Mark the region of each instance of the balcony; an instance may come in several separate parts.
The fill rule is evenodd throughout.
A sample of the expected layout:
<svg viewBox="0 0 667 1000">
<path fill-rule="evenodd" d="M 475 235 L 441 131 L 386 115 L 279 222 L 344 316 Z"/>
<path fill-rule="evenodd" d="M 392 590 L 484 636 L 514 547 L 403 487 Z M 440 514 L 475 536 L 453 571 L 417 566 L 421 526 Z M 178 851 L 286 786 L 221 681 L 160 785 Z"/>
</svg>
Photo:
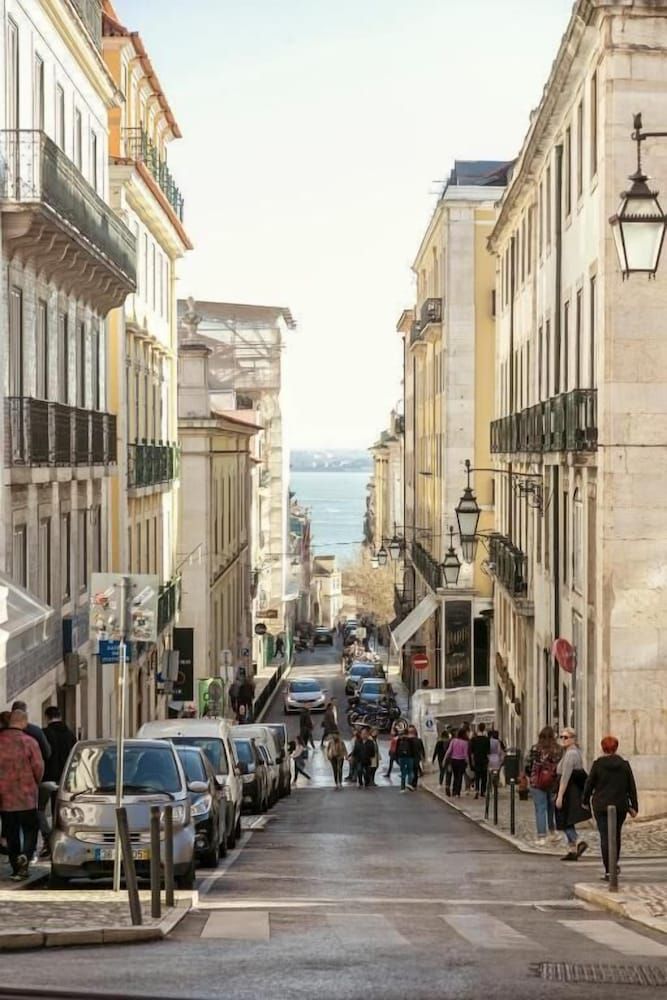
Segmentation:
<svg viewBox="0 0 667 1000">
<path fill-rule="evenodd" d="M 180 576 L 176 576 L 160 587 L 158 595 L 158 633 L 164 629 L 174 620 L 176 613 L 180 608 L 181 579 Z"/>
<path fill-rule="evenodd" d="M 158 148 L 142 128 L 127 128 L 124 133 L 126 155 L 130 158 L 145 165 L 165 196 L 178 219 L 183 222 L 184 199 L 167 165 L 166 159 L 160 157 Z"/>
<path fill-rule="evenodd" d="M 403 619 L 409 612 L 412 608 L 414 603 L 414 594 L 412 590 L 401 589 L 394 585 L 394 596 L 393 605 L 396 618 Z"/>
<path fill-rule="evenodd" d="M 498 534 L 491 536 L 489 542 L 489 564 L 496 579 L 505 587 L 512 597 L 519 598 L 525 598 L 527 594 L 526 563 L 526 555 L 505 536 Z"/>
<path fill-rule="evenodd" d="M 514 414 L 500 418 L 492 422 L 490 432 L 490 445 L 492 454 L 513 454 L 523 452 L 547 453 L 564 451 L 583 452 L 593 452 L 597 450 L 597 389 L 576 389 L 551 398 Z"/>
<path fill-rule="evenodd" d="M 440 324 L 442 321 L 442 298 L 428 297 L 422 304 L 420 311 L 420 322 L 422 329 L 431 324 Z"/>
<path fill-rule="evenodd" d="M 97 49 L 101 52 L 102 46 L 102 15 L 101 0 L 70 0 L 76 10 L 93 40 Z"/>
<path fill-rule="evenodd" d="M 173 444 L 143 441 L 133 443 L 128 445 L 128 489 L 140 489 L 169 483 L 178 477 L 178 447 Z"/>
<path fill-rule="evenodd" d="M 416 541 L 413 541 L 411 548 L 411 557 L 413 565 L 421 575 L 433 592 L 442 586 L 442 573 L 440 564 L 433 558 L 426 548 Z"/>
<path fill-rule="evenodd" d="M 93 411 L 28 397 L 6 397 L 6 462 L 9 467 L 39 467 L 113 465 L 116 461 L 116 416 L 108 413 Z"/>
<path fill-rule="evenodd" d="M 29 250 L 35 261 L 35 266 L 71 294 L 87 300 L 102 314 L 119 305 L 136 286 L 135 247 L 134 237 L 68 158 L 44 132 L 24 130 L 0 130 L 0 210 L 2 214 L 3 240 L 11 255 Z"/>
</svg>

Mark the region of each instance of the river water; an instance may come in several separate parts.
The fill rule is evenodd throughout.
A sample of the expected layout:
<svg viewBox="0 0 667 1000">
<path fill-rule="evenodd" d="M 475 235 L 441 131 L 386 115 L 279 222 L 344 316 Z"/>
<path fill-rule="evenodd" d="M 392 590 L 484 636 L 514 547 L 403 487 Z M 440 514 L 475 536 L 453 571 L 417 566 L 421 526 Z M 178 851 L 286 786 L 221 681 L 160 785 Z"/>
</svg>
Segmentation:
<svg viewBox="0 0 667 1000">
<path fill-rule="evenodd" d="M 290 487 L 301 505 L 311 510 L 313 552 L 322 555 L 329 554 L 337 556 L 339 564 L 356 556 L 359 552 L 363 536 L 363 521 L 366 508 L 366 489 L 371 473 L 367 471 L 291 471 L 290 476 Z"/>
</svg>

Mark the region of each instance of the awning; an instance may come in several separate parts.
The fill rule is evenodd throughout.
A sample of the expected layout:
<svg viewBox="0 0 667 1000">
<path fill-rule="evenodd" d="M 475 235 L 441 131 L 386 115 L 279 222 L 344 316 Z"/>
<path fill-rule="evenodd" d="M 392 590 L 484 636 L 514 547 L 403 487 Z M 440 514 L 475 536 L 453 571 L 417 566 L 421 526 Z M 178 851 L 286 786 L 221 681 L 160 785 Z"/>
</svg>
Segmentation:
<svg viewBox="0 0 667 1000">
<path fill-rule="evenodd" d="M 391 634 L 392 644 L 397 651 L 401 649 L 434 612 L 438 606 L 438 601 L 432 594 L 428 594 L 420 602 Z"/>
</svg>

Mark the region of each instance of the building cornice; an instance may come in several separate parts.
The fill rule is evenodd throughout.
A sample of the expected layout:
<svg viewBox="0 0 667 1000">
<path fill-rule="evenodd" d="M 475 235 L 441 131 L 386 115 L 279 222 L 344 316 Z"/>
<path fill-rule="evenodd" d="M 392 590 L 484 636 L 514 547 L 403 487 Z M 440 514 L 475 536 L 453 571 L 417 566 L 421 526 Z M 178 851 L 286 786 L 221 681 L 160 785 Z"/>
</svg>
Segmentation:
<svg viewBox="0 0 667 1000">
<path fill-rule="evenodd" d="M 121 183 L 128 203 L 134 210 L 153 234 L 159 237 L 164 249 L 168 250 L 172 259 L 182 257 L 186 251 L 194 249 L 183 226 L 156 182 L 145 165 L 130 158 L 111 157 L 110 178 L 112 185 L 117 179 Z"/>
</svg>

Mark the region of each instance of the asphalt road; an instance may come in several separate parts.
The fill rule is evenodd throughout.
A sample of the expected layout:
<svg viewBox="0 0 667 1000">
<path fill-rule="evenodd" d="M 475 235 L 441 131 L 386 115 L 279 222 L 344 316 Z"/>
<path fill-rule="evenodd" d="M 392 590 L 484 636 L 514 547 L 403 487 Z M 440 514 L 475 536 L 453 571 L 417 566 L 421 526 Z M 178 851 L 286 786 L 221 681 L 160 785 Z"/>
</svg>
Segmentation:
<svg viewBox="0 0 667 1000">
<path fill-rule="evenodd" d="M 334 790 L 321 750 L 311 755 L 312 785 L 298 788 L 275 808 L 262 828 L 245 834 L 242 845 L 216 873 L 202 873 L 200 906 L 165 943 L 117 948 L 66 950 L 2 956 L 4 984 L 75 986 L 88 998 L 98 990 L 125 991 L 127 996 L 299 1000 L 376 1000 L 464 998 L 556 998 L 617 1000 L 651 995 L 642 987 L 556 983 L 540 980 L 533 969 L 540 963 L 598 963 L 613 967 L 641 965 L 667 969 L 667 940 L 620 919 L 589 909 L 571 897 L 571 884 L 596 872 L 594 866 L 564 865 L 558 859 L 524 855 L 484 832 L 424 790 L 400 796 L 395 777 L 376 788 Z M 342 678 L 330 650 L 319 649 L 295 672 L 323 676 L 343 711 Z M 271 720 L 284 720 L 280 693 L 268 713 Z M 297 718 L 289 718 L 290 731 L 296 732 Z"/>
</svg>

